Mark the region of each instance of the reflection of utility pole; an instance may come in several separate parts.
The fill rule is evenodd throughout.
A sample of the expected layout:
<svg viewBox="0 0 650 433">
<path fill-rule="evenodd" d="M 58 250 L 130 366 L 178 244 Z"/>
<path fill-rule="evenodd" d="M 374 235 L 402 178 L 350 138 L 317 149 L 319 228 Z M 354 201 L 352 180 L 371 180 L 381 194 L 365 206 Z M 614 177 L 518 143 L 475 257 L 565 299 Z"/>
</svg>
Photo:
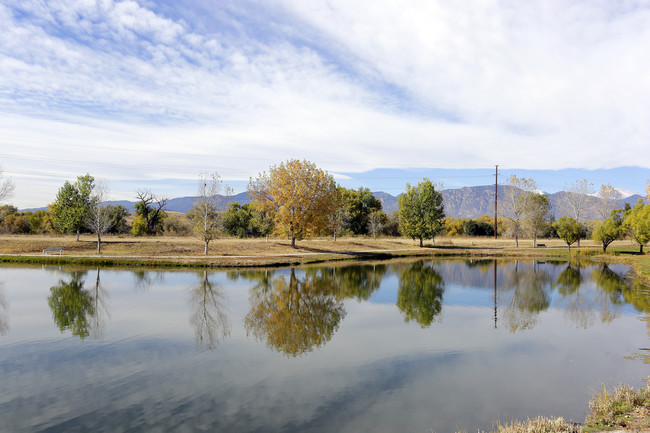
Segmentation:
<svg viewBox="0 0 650 433">
<path fill-rule="evenodd" d="M 494 263 L 494 326 L 496 330 L 497 328 L 497 262 L 495 258 Z"/>
<path fill-rule="evenodd" d="M 495 200 L 494 204 L 495 208 L 494 219 L 494 236 L 496 240 L 497 238 L 497 207 L 498 187 L 498 165 L 496 165 L 495 168 Z"/>
</svg>

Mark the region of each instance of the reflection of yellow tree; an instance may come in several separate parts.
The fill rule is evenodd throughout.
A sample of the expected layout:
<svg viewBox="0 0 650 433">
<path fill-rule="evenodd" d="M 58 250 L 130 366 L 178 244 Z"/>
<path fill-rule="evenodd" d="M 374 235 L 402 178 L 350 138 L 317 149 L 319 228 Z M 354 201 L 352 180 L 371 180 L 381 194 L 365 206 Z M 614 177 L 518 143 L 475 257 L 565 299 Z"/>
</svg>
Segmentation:
<svg viewBox="0 0 650 433">
<path fill-rule="evenodd" d="M 199 347 L 204 347 L 210 350 L 214 350 L 220 341 L 230 335 L 230 325 L 225 310 L 225 297 L 220 287 L 209 280 L 207 270 L 200 274 L 200 280 L 198 284 L 191 289 L 191 304 L 192 312 L 190 318 L 190 323 L 195 329 L 196 342 Z"/>
<path fill-rule="evenodd" d="M 397 306 L 404 314 L 406 322 L 413 320 L 420 324 L 424 328 L 430 326 L 436 316 L 441 312 L 443 295 L 445 288 L 443 278 L 437 271 L 421 262 L 416 262 L 407 268 L 402 270 L 399 277 L 399 284 Z"/>
<path fill-rule="evenodd" d="M 345 315 L 343 304 L 334 297 L 330 289 L 319 280 L 314 272 L 306 273 L 303 278 L 298 278 L 293 268 L 288 279 L 283 276 L 270 280 L 267 289 L 255 288 L 251 299 L 252 307 L 245 319 L 245 328 L 257 338 L 276 350 L 290 356 L 298 356 L 323 345 L 330 340 Z"/>
<path fill-rule="evenodd" d="M 539 271 L 535 268 L 526 268 L 519 271 L 519 264 L 516 262 L 514 267 L 504 268 L 504 290 L 500 293 L 507 298 L 506 302 L 507 306 L 504 313 L 504 319 L 509 329 L 513 332 L 520 330 L 532 329 L 536 323 L 539 312 L 547 309 L 550 305 L 550 295 L 549 291 L 551 279 L 549 274 L 543 271 Z"/>
</svg>

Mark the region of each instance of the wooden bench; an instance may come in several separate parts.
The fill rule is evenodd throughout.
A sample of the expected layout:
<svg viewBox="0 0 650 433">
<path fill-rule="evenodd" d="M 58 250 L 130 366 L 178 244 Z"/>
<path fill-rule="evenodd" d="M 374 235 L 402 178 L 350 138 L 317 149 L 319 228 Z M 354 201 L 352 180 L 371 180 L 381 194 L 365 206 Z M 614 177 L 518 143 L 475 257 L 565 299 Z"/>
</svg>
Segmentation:
<svg viewBox="0 0 650 433">
<path fill-rule="evenodd" d="M 546 247 L 546 245 L 542 243 L 538 243 L 537 242 L 536 247 Z"/>
<path fill-rule="evenodd" d="M 51 253 L 58 253 L 59 255 L 63 255 L 64 253 L 63 247 L 46 247 L 42 252 L 43 255 Z"/>
</svg>

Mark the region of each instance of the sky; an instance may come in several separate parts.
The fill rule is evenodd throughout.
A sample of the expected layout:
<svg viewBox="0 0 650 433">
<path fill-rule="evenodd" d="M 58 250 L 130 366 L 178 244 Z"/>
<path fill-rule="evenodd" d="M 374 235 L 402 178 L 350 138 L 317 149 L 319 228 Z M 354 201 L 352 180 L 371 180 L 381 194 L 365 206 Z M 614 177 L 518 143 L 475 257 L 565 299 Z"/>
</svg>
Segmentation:
<svg viewBox="0 0 650 433">
<path fill-rule="evenodd" d="M 134 199 L 135 191 L 144 189 L 171 197 L 196 195 L 199 174 L 216 172 L 237 192 L 244 191 L 249 179 L 288 159 L 307 159 L 334 176 L 341 185 L 399 194 L 407 182 L 414 184 L 426 176 L 447 188 L 493 184 L 495 165 L 499 165 L 501 183 L 511 174 L 535 178 L 541 191 L 555 192 L 582 178 L 642 194 L 650 174 L 650 1 L 548 0 L 531 1 L 345 0 L 2 0 L 0 14 L 0 164 L 16 186 L 14 197 L 4 201 L 22 208 L 50 204 L 65 181 L 87 173 L 108 182 L 112 199 Z"/>
</svg>

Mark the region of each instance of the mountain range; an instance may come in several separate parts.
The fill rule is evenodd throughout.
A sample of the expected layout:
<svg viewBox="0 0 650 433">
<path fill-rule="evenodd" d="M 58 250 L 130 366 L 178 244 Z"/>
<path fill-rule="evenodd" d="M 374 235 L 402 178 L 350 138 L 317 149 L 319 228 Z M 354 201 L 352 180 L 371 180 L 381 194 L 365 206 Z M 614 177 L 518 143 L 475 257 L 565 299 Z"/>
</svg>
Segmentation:
<svg viewBox="0 0 650 433">
<path fill-rule="evenodd" d="M 475 218 L 485 214 L 494 216 L 494 185 L 477 186 L 442 190 L 443 200 L 446 216 L 457 218 Z M 180 197 L 167 200 L 166 210 L 174 212 L 187 213 L 192 206 L 196 197 Z M 389 215 L 398 209 L 398 201 L 397 197 L 381 191 L 373 193 L 375 197 L 382 201 L 383 210 Z M 551 202 L 553 213 L 557 219 L 563 215 L 560 210 L 558 204 L 567 193 L 561 191 L 556 193 L 547 194 Z M 246 191 L 232 196 L 222 196 L 223 208 L 227 207 L 230 202 L 236 202 L 243 204 L 251 202 Z M 120 200 L 122 201 L 109 201 L 105 204 L 121 205 L 133 212 L 136 201 Z M 634 194 L 621 199 L 618 207 L 623 207 L 626 202 L 633 206 L 637 200 L 644 197 Z M 588 196 L 588 200 L 595 205 L 599 198 L 595 196 Z M 586 215 L 585 219 L 596 219 L 597 215 L 593 212 Z M 499 186 L 498 193 L 500 197 L 504 197 L 504 186 Z M 40 209 L 26 209 L 22 211 L 34 211 Z"/>
</svg>

